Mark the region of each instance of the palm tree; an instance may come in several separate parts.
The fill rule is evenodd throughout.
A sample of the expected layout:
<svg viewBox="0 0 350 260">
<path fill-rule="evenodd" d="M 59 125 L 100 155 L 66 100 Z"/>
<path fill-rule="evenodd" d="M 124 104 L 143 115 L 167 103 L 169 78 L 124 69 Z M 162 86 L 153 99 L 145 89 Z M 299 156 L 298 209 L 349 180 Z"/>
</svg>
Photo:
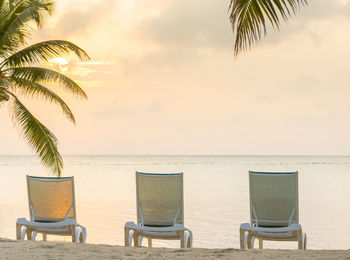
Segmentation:
<svg viewBox="0 0 350 260">
<path fill-rule="evenodd" d="M 56 71 L 46 68 L 37 66 L 42 62 L 48 62 L 54 58 L 64 55 L 75 54 L 81 61 L 90 59 L 86 52 L 74 44 L 67 41 L 59 40 L 53 40 L 41 42 L 27 47 L 27 41 L 30 37 L 35 24 L 40 29 L 45 18 L 53 13 L 53 2 L 50 0 L 0 0 L 0 104 L 4 102 L 8 104 L 11 117 L 14 123 L 31 148 L 38 154 L 43 164 L 48 167 L 57 177 L 61 175 L 63 167 L 63 160 L 57 148 L 57 140 L 53 133 L 38 120 L 20 100 L 17 96 L 20 95 L 27 97 L 39 97 L 49 102 L 58 104 L 62 109 L 63 112 L 71 122 L 75 123 L 74 117 L 71 111 L 65 102 L 46 85 L 60 85 L 67 91 L 77 96 L 87 98 L 85 93 L 76 82 L 64 75 Z"/>
<path fill-rule="evenodd" d="M 243 51 L 249 50 L 254 44 L 260 41 L 263 35 L 266 35 L 266 21 L 269 21 L 274 29 L 280 29 L 280 19 L 285 21 L 300 8 L 300 6 L 307 4 L 307 0 L 230 0 L 229 13 L 230 11 L 230 20 L 235 38 L 234 49 L 234 53 L 236 56 Z"/>
</svg>

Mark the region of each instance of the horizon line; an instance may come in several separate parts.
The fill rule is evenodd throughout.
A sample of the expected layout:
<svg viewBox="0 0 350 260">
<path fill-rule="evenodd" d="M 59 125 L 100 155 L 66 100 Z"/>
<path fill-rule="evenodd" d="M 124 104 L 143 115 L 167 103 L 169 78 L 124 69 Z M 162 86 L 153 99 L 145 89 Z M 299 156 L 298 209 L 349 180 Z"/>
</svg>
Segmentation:
<svg viewBox="0 0 350 260">
<path fill-rule="evenodd" d="M 279 154 L 281 155 L 275 154 L 62 154 L 63 158 L 65 156 L 161 156 L 214 156 L 227 156 L 248 157 L 293 157 L 291 156 L 298 157 L 309 157 L 313 156 L 326 157 L 349 157 L 350 155 L 350 154 Z M 37 155 L 33 154 L 0 154 L 0 156 L 26 156 L 37 157 Z"/>
</svg>

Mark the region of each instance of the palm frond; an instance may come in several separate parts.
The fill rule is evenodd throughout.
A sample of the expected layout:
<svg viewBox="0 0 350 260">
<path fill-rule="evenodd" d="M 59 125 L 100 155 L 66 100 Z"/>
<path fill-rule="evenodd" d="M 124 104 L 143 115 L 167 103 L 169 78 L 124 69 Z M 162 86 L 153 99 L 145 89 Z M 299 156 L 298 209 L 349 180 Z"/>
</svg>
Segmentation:
<svg viewBox="0 0 350 260">
<path fill-rule="evenodd" d="M 9 81 L 5 78 L 4 77 L 0 77 L 0 86 L 6 88 L 10 85 Z"/>
<path fill-rule="evenodd" d="M 9 97 L 6 91 L 7 91 L 5 87 L 1 86 L 1 81 L 0 84 L 0 103 L 3 101 L 8 101 L 9 99 Z"/>
<path fill-rule="evenodd" d="M 80 48 L 76 45 L 67 41 L 59 40 L 49 40 L 51 41 L 46 41 L 35 44 L 21 50 L 13 54 L 3 61 L 3 66 L 18 67 L 22 67 L 26 65 L 37 64 L 43 61 L 49 61 L 54 58 L 59 57 L 73 53 L 81 60 L 88 60 L 90 59 L 86 52 Z"/>
<path fill-rule="evenodd" d="M 248 50 L 256 43 L 260 41 L 263 35 L 265 35 L 267 26 L 266 21 L 269 21 L 273 28 L 280 29 L 280 19 L 287 21 L 289 17 L 297 11 L 300 6 L 307 4 L 307 0 L 231 0 L 229 8 L 231 25 L 235 37 L 234 50 L 234 54 L 237 56 L 240 52 Z"/>
<path fill-rule="evenodd" d="M 10 10 L 10 4 L 8 2 L 1 0 L 0 3 L 0 26 L 4 20 L 7 16 Z M 1 29 L 1 25 L 0 27 Z"/>
<path fill-rule="evenodd" d="M 38 119 L 33 116 L 27 108 L 23 105 L 13 93 L 9 92 L 8 93 L 11 97 L 11 105 L 10 110 L 15 126 L 18 127 L 22 135 L 26 140 L 31 148 L 40 156 L 42 162 L 46 167 L 50 168 L 52 172 L 59 176 L 61 175 L 63 166 L 63 162 L 62 158 L 57 149 L 57 140 L 53 133 L 41 123 Z"/>
<path fill-rule="evenodd" d="M 47 16 L 52 14 L 53 10 L 53 2 L 49 0 L 21 0 L 14 3 L 8 2 L 7 5 L 0 5 L 0 57 L 6 57 L 15 52 L 19 49 L 21 45 L 26 44 L 26 39 L 30 38 L 33 27 L 32 26 L 32 22 L 36 23 L 38 27 L 42 26 L 43 22 Z M 3 1 L 4 3 L 8 1 Z"/>
<path fill-rule="evenodd" d="M 80 87 L 77 83 L 68 77 L 56 71 L 45 68 L 35 67 L 21 67 L 19 68 L 11 68 L 4 71 L 9 73 L 9 77 L 12 78 L 24 79 L 32 82 L 36 82 L 44 84 L 57 84 L 63 86 L 66 90 L 75 95 L 85 98 L 87 98 L 86 94 Z"/>
<path fill-rule="evenodd" d="M 45 18 L 52 14 L 53 10 L 53 0 L 0 0 L 0 103 L 8 101 L 10 113 L 15 124 L 20 130 L 21 134 L 27 141 L 29 145 L 39 156 L 43 164 L 47 166 L 56 174 L 60 176 L 63 166 L 62 158 L 57 149 L 57 138 L 40 121 L 35 118 L 16 96 L 17 93 L 29 97 L 36 96 L 52 103 L 58 104 L 68 119 L 75 123 L 74 117 L 71 111 L 67 105 L 56 93 L 44 85 L 51 84 L 59 85 L 72 94 L 82 97 L 87 98 L 86 94 L 79 86 L 79 85 L 68 77 L 60 73 L 49 69 L 30 66 L 59 57 L 72 54 L 84 61 L 90 59 L 86 52 L 71 42 L 60 40 L 52 40 L 42 42 L 26 47 L 27 38 L 30 38 L 35 25 L 40 28 L 45 23 Z"/>
<path fill-rule="evenodd" d="M 33 8 L 28 8 L 18 15 L 10 25 L 6 27 L 8 29 L 1 34 L 0 41 L 1 56 L 4 56 L 5 53 L 11 53 L 14 49 L 19 47 L 21 45 L 26 43 L 25 38 L 29 37 L 31 32 L 31 27 L 29 22 L 33 21 L 40 22 L 40 16 L 37 10 Z"/>
<path fill-rule="evenodd" d="M 0 17 L 2 18 L 0 21 L 0 29 L 3 29 L 10 24 L 27 8 L 33 8 L 37 10 L 39 15 L 40 15 L 40 19 L 35 21 L 39 27 L 42 26 L 43 18 L 48 15 L 52 15 L 54 8 L 54 2 L 51 0 L 23 0 L 11 1 L 1 0 L 0 7 L 1 13 Z"/>
<path fill-rule="evenodd" d="M 59 96 L 49 89 L 42 85 L 25 79 L 13 78 L 9 78 L 12 84 L 13 83 L 11 87 L 13 89 L 17 92 L 24 96 L 30 97 L 37 96 L 56 104 L 60 105 L 62 109 L 62 111 L 66 116 L 69 120 L 75 124 L 75 119 L 73 114 L 68 106 Z"/>
</svg>

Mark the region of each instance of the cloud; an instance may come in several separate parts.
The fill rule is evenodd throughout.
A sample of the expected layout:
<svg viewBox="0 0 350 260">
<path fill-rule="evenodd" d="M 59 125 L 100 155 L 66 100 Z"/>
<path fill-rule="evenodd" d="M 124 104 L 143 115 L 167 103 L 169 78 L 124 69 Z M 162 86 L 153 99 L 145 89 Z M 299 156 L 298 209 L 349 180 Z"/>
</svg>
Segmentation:
<svg viewBox="0 0 350 260">
<path fill-rule="evenodd" d="M 136 29 L 137 34 L 146 40 L 152 41 L 157 44 L 157 50 L 150 53 L 150 58 L 160 59 L 160 62 L 172 60 L 178 63 L 179 59 L 179 55 L 188 57 L 200 55 L 204 48 L 214 51 L 232 51 L 234 40 L 229 21 L 228 6 L 230 1 L 207 1 L 195 0 L 191 1 L 181 0 L 171 1 L 161 7 L 157 15 L 153 16 L 147 16 L 141 20 Z M 291 37 L 302 35 L 312 39 L 314 44 L 320 44 L 322 36 L 314 25 L 318 22 L 326 20 L 330 23 L 336 18 L 343 18 L 347 19 L 350 12 L 350 0 L 319 0 L 317 1 L 310 1 L 309 5 L 303 6 L 295 16 L 291 17 L 290 22 L 286 23 L 282 23 L 281 30 L 274 33 L 272 28 L 268 29 L 268 34 L 265 40 L 264 39 L 262 45 L 275 45 L 281 42 L 290 40 Z"/>
<path fill-rule="evenodd" d="M 192 46 L 193 45 L 199 47 L 217 45 L 230 48 L 232 41 L 232 37 L 228 16 L 228 2 L 224 1 L 207 1 L 195 0 L 191 1 L 181 0 L 173 1 L 168 5 L 163 8 L 158 16 L 145 19 L 139 26 L 140 31 L 144 37 L 152 38 L 152 39 L 164 44 L 172 44 L 176 45 L 180 44 L 188 46 Z"/>
<path fill-rule="evenodd" d="M 207 1 L 195 0 L 191 1 L 181 0 L 167 2 L 161 3 L 157 14 L 152 16 L 146 16 L 135 25 L 134 36 L 143 41 L 154 45 L 154 48 L 150 50 L 144 58 L 150 60 L 156 64 L 167 64 L 184 62 L 193 57 L 198 57 L 217 49 L 232 50 L 233 43 L 233 39 L 228 17 L 228 1 Z"/>
<path fill-rule="evenodd" d="M 105 1 L 93 2 L 82 2 L 81 4 L 72 6 L 69 4 L 65 6 L 70 9 L 64 12 L 60 17 L 56 25 L 56 30 L 55 35 L 59 34 L 61 37 L 65 37 L 82 33 L 86 33 L 87 30 L 92 28 L 98 24 L 105 17 L 113 12 L 118 0 L 103 0 Z"/>
<path fill-rule="evenodd" d="M 273 32 L 275 31 L 270 27 L 268 31 L 267 36 L 262 43 L 264 45 L 275 45 L 281 42 L 290 40 L 293 37 L 302 37 L 311 39 L 316 46 L 322 41 L 322 35 L 319 30 L 319 26 L 314 26 L 317 24 L 325 21 L 331 25 L 337 19 L 345 19 L 349 20 L 350 6 L 350 0 L 319 0 L 317 1 L 309 1 L 308 5 L 301 7 L 297 14 L 292 16 L 289 22 L 281 24 L 280 31 Z"/>
<path fill-rule="evenodd" d="M 270 145 L 271 151 L 284 153 L 286 147 L 299 145 L 293 152 L 318 152 L 318 149 L 305 144 L 323 124 L 334 126 L 334 135 L 339 135 L 339 140 L 346 138 L 346 133 L 340 135 L 336 132 L 349 128 L 348 76 L 349 68 L 349 38 L 345 31 L 350 24 L 348 16 L 350 0 L 322 0 L 312 1 L 287 23 L 282 25 L 281 32 L 269 33 L 264 41 L 258 47 L 234 60 L 233 55 L 233 38 L 227 12 L 229 1 L 205 0 L 151 0 L 106 1 L 96 0 L 61 0 L 57 3 L 58 11 L 53 23 L 48 24 L 47 39 L 58 38 L 68 39 L 85 49 L 93 59 L 89 62 L 70 61 L 64 73 L 78 82 L 88 95 L 88 101 L 78 102 L 69 95 L 62 96 L 77 114 L 78 126 L 74 128 L 58 113 L 53 117 L 56 107 L 42 109 L 42 104 L 35 102 L 33 111 L 43 118 L 60 138 L 64 152 L 81 152 L 79 149 L 91 140 L 100 140 L 95 144 L 91 143 L 91 148 L 82 152 L 122 153 L 140 152 L 140 147 L 147 147 L 146 153 L 197 153 L 243 153 L 252 154 L 269 152 L 255 147 L 266 147 L 267 142 L 273 141 L 277 145 Z M 105 136 L 115 136 L 110 149 L 105 147 Z M 317 140 L 328 151 L 326 138 L 321 136 Z M 337 116 L 344 121 L 344 125 L 338 126 L 332 117 Z M 179 144 L 178 139 L 185 144 L 176 150 L 169 149 Z M 263 131 L 255 131 L 257 125 L 263 125 Z M 186 131 L 178 131 L 178 127 L 186 125 Z M 161 142 L 165 137 L 170 143 Z M 141 125 L 144 131 L 139 131 Z"/>
</svg>

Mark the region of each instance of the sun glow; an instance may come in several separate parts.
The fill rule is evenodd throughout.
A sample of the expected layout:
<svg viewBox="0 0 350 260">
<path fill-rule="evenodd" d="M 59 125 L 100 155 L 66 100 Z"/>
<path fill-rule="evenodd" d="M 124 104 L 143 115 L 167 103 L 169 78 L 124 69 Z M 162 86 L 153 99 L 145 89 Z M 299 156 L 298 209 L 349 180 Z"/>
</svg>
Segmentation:
<svg viewBox="0 0 350 260">
<path fill-rule="evenodd" d="M 68 61 L 66 59 L 59 57 L 55 58 L 54 57 L 51 61 L 50 59 L 50 63 L 53 63 L 59 65 L 67 65 L 68 63 Z"/>
<path fill-rule="evenodd" d="M 64 72 L 68 70 L 68 62 L 65 58 L 57 57 L 58 58 L 54 58 L 49 61 L 51 66 L 58 68 L 61 72 Z"/>
</svg>

